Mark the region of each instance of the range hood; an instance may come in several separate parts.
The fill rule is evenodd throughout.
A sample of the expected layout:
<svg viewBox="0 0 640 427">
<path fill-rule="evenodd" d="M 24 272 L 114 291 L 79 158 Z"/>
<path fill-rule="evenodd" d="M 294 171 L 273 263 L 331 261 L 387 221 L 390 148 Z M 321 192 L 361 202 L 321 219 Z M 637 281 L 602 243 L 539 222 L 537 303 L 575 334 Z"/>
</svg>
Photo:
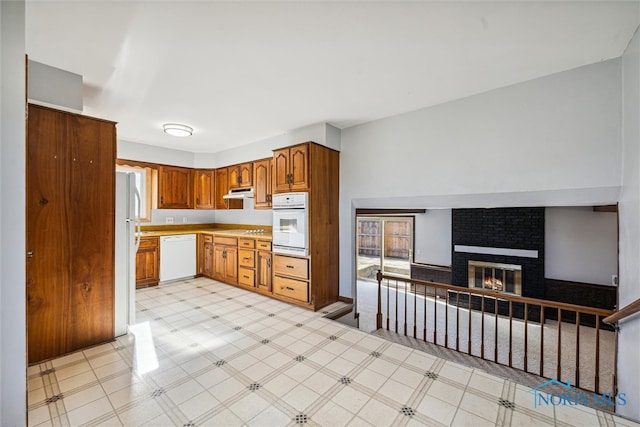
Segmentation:
<svg viewBox="0 0 640 427">
<path fill-rule="evenodd" d="M 231 189 L 228 194 L 224 195 L 223 198 L 226 199 L 236 199 L 253 198 L 254 196 L 254 189 L 252 188 L 240 188 L 238 189 Z"/>
</svg>

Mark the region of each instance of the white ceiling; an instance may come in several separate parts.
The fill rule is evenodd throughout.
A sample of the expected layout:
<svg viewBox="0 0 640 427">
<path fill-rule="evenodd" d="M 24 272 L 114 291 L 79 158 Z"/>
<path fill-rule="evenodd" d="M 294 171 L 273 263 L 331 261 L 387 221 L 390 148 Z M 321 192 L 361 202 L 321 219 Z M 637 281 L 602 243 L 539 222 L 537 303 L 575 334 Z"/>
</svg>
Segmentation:
<svg viewBox="0 0 640 427">
<path fill-rule="evenodd" d="M 74 1 L 68 2 L 27 0 L 27 53 L 32 60 L 84 75 L 84 114 L 117 121 L 119 139 L 195 152 L 216 152 L 280 134 L 304 126 L 324 122 L 342 128 L 444 102 L 622 55 L 638 24 L 638 2 L 451 2 L 314 2 L 282 2 Z M 196 130 L 191 138 L 177 138 L 163 134 L 161 124 L 168 122 L 186 123 Z"/>
</svg>

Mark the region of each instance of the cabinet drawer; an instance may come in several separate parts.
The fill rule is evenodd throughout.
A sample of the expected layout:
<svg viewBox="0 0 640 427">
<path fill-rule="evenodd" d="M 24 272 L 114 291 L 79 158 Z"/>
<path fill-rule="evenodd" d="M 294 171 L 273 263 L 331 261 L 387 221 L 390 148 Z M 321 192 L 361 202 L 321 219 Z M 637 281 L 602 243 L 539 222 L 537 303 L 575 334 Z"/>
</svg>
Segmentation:
<svg viewBox="0 0 640 427">
<path fill-rule="evenodd" d="M 306 302 L 308 301 L 308 283 L 296 280 L 275 276 L 273 286 L 273 292 L 278 295 L 284 296 L 298 300 Z"/>
<path fill-rule="evenodd" d="M 271 251 L 271 242 L 267 241 L 262 241 L 258 240 L 257 242 L 256 240 L 256 245 L 257 249 L 269 251 Z"/>
<path fill-rule="evenodd" d="M 238 258 L 239 266 L 244 267 L 251 268 L 255 268 L 255 252 L 252 250 L 238 249 Z"/>
<path fill-rule="evenodd" d="M 254 270 L 252 270 L 244 268 L 239 268 L 238 275 L 238 283 L 245 286 L 254 287 L 255 285 L 255 275 Z"/>
<path fill-rule="evenodd" d="M 274 274 L 279 275 L 284 275 L 307 280 L 309 276 L 308 267 L 308 261 L 307 259 L 291 257 L 282 255 L 274 255 Z"/>
<path fill-rule="evenodd" d="M 208 243 L 213 243 L 213 236 L 211 235 L 202 235 L 203 241 L 203 242 Z"/>
<path fill-rule="evenodd" d="M 256 243 L 254 239 L 240 238 L 238 240 L 238 247 L 243 248 L 251 248 L 251 249 L 255 248 L 255 243 Z"/>
<path fill-rule="evenodd" d="M 159 247 L 159 238 L 157 237 L 148 237 L 144 238 L 141 238 L 139 248 Z"/>
<path fill-rule="evenodd" d="M 237 246 L 237 238 L 227 237 L 218 236 L 214 236 L 214 243 L 216 244 Z"/>
</svg>

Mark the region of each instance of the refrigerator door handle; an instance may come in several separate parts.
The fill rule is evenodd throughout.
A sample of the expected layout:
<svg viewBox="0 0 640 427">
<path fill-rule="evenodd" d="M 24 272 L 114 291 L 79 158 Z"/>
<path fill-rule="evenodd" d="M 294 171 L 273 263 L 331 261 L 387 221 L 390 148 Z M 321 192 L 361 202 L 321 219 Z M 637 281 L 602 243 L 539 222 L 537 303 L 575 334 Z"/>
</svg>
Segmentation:
<svg viewBox="0 0 640 427">
<path fill-rule="evenodd" d="M 137 206 L 135 218 L 135 249 L 134 253 L 137 253 L 140 245 L 141 237 L 141 197 L 137 187 L 134 187 L 134 196 L 137 201 Z"/>
</svg>

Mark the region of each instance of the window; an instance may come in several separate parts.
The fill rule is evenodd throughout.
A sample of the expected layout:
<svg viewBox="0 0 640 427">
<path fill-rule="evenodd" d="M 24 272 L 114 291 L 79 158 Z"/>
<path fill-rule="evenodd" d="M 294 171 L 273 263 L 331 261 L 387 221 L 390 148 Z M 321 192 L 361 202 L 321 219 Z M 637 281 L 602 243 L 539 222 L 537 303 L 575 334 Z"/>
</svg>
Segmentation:
<svg viewBox="0 0 640 427">
<path fill-rule="evenodd" d="M 157 207 L 157 169 L 150 166 L 150 165 L 139 162 L 117 159 L 116 171 L 132 173 L 135 175 L 136 186 L 140 195 L 140 205 L 141 221 L 146 222 L 151 221 L 151 209 Z"/>
</svg>

